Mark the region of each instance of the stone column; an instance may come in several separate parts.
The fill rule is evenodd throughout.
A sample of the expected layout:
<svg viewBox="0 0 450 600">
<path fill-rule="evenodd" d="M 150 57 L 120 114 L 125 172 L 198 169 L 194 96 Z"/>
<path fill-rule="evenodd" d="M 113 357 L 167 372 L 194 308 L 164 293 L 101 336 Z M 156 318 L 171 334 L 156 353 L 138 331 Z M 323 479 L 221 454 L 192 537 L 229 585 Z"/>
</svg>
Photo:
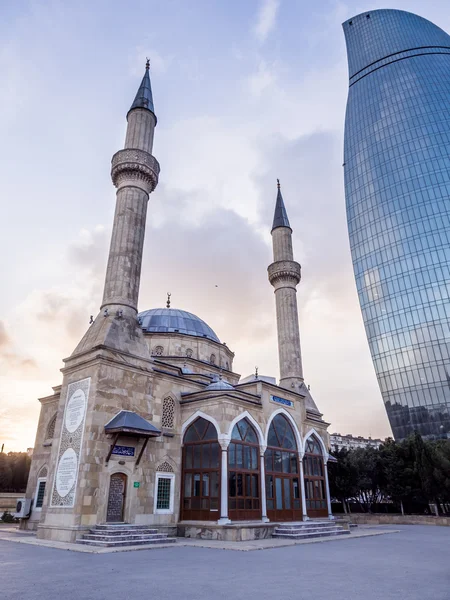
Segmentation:
<svg viewBox="0 0 450 600">
<path fill-rule="evenodd" d="M 217 523 L 223 525 L 231 523 L 231 522 L 228 516 L 228 456 L 227 449 L 228 451 L 229 440 L 218 440 L 221 447 L 221 494 L 220 513 L 220 517 Z"/>
<path fill-rule="evenodd" d="M 327 465 L 328 459 L 324 459 L 324 469 L 325 479 L 326 495 L 327 499 L 328 517 L 331 521 L 335 518 L 332 513 L 331 505 L 331 501 L 329 487 L 328 470 Z"/>
<path fill-rule="evenodd" d="M 303 463 L 303 456 L 300 452 L 299 454 L 300 476 L 301 501 L 302 505 L 302 518 L 304 522 L 310 519 L 307 513 L 305 486 L 304 472 Z"/>
<path fill-rule="evenodd" d="M 261 500 L 262 518 L 262 522 L 269 522 L 269 518 L 267 516 L 266 488 L 265 477 L 265 466 L 264 457 L 266 449 L 266 446 L 260 446 L 260 467 L 261 487 L 260 485 L 261 493 Z"/>
</svg>

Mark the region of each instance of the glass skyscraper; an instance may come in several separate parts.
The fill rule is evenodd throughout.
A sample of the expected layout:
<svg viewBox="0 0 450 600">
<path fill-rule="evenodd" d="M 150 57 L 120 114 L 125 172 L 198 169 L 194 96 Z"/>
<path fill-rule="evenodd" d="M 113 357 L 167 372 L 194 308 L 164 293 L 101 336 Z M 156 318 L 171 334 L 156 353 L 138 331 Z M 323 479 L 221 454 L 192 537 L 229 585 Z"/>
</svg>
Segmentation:
<svg viewBox="0 0 450 600">
<path fill-rule="evenodd" d="M 415 430 L 427 437 L 450 437 L 450 104 L 450 36 L 432 23 L 414 14 L 395 10 L 376 10 L 355 16 L 343 24 L 347 47 L 349 70 L 349 90 L 345 127 L 344 160 L 345 188 L 348 226 L 355 277 L 365 327 L 379 384 L 395 439 L 402 439 Z"/>
</svg>

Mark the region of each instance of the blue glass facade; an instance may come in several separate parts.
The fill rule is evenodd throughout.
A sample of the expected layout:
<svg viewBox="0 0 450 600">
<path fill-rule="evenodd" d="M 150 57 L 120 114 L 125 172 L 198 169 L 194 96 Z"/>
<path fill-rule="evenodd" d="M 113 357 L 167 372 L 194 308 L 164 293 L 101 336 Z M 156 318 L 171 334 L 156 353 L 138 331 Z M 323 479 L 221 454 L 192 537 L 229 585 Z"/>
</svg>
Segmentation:
<svg viewBox="0 0 450 600">
<path fill-rule="evenodd" d="M 411 13 L 393 10 L 378 10 L 357 15 L 343 24 L 347 46 L 350 84 L 345 125 L 344 166 L 347 218 L 354 271 L 364 323 L 380 388 L 395 439 L 401 439 L 415 430 L 428 437 L 450 437 L 450 109 L 450 36 L 430 22 Z"/>
</svg>

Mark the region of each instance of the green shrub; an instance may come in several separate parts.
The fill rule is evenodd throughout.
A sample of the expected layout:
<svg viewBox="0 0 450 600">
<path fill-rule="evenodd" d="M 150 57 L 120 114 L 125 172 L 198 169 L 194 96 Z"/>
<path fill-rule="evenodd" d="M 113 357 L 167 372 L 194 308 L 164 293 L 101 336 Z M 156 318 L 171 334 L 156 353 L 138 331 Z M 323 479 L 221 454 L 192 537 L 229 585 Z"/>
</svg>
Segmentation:
<svg viewBox="0 0 450 600">
<path fill-rule="evenodd" d="M 18 520 L 12 514 L 7 511 L 5 511 L 1 517 L 1 521 L 5 523 L 16 523 Z"/>
</svg>

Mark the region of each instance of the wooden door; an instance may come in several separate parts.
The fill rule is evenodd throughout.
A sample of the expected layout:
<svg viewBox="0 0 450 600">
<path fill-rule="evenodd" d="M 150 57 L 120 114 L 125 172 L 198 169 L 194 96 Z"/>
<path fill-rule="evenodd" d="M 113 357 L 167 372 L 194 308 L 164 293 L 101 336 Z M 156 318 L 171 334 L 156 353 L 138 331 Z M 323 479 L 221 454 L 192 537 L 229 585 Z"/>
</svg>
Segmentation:
<svg viewBox="0 0 450 600">
<path fill-rule="evenodd" d="M 124 512 L 126 491 L 127 477 L 124 473 L 116 473 L 112 475 L 111 474 L 108 500 L 107 513 L 107 522 L 123 522 L 124 518 Z"/>
</svg>

